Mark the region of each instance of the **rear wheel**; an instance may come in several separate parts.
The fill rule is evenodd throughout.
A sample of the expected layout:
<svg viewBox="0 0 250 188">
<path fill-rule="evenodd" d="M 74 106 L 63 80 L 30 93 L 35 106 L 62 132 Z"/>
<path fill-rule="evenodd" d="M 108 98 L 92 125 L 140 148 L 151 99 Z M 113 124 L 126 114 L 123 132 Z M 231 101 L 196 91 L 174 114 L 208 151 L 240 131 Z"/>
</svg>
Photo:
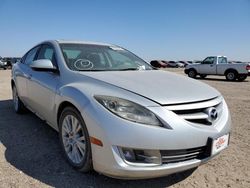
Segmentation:
<svg viewBox="0 0 250 188">
<path fill-rule="evenodd" d="M 87 172 L 92 169 L 92 165 L 91 146 L 89 137 L 87 129 L 85 124 L 80 113 L 74 108 L 72 107 L 66 107 L 63 111 L 60 117 L 59 122 L 59 133 L 61 145 L 63 149 L 65 157 L 71 165 L 72 166 L 77 169 L 84 172 Z"/>
<path fill-rule="evenodd" d="M 20 99 L 18 95 L 18 93 L 15 85 L 13 85 L 12 90 L 13 101 L 13 105 L 15 112 L 20 114 L 21 113 L 25 112 L 25 107 L 21 100 Z"/>
<path fill-rule="evenodd" d="M 225 78 L 229 81 L 235 81 L 237 77 L 237 73 L 234 71 L 228 71 L 225 76 L 227 77 Z"/>
<path fill-rule="evenodd" d="M 239 75 L 237 79 L 239 80 L 237 81 L 244 81 L 247 77 L 247 75 Z"/>
<path fill-rule="evenodd" d="M 194 69 L 190 69 L 192 70 L 189 70 L 188 75 L 190 78 L 196 78 L 197 74 L 195 70 Z"/>
</svg>

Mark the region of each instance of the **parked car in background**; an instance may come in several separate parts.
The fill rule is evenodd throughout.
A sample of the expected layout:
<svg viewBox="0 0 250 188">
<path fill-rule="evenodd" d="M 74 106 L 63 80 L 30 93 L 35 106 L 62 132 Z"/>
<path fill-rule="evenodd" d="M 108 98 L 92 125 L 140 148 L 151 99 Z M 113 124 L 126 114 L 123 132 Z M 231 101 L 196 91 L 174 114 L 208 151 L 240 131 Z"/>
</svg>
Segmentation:
<svg viewBox="0 0 250 188">
<path fill-rule="evenodd" d="M 178 67 L 185 67 L 190 64 L 192 64 L 190 62 L 186 61 L 179 61 L 177 62 L 181 64 L 182 65 Z"/>
<path fill-rule="evenodd" d="M 158 177 L 195 168 L 209 160 L 228 147 L 231 124 L 230 112 L 222 95 L 215 89 L 199 81 L 165 71 L 155 70 L 144 61 L 128 51 L 118 46 L 107 44 L 55 40 L 41 43 L 35 46 L 24 55 L 21 61 L 15 64 L 12 69 L 11 85 L 13 96 L 13 106 L 16 113 L 21 113 L 25 106 L 59 132 L 60 143 L 65 157 L 71 166 L 83 172 L 87 172 L 93 168 L 100 173 L 117 178 L 137 179 Z"/>
<path fill-rule="evenodd" d="M 174 61 L 158 60 L 154 60 L 149 63 L 154 67 L 159 68 L 182 68 L 191 63 L 187 62 L 188 61 Z"/>
<path fill-rule="evenodd" d="M 2 63 L 3 61 L 6 65 L 6 68 L 11 68 L 12 66 L 12 62 L 11 64 L 12 58 L 10 57 L 6 57 L 2 58 Z"/>
<path fill-rule="evenodd" d="M 158 68 L 166 68 L 168 65 L 160 60 L 152 60 L 150 63 L 153 67 Z"/>
<path fill-rule="evenodd" d="M 167 64 L 167 67 L 172 68 L 178 68 L 178 64 L 174 61 L 170 61 L 162 60 L 163 63 Z"/>
<path fill-rule="evenodd" d="M 6 70 L 7 68 L 7 62 L 1 60 L 3 59 L 0 59 L 0 60 L 0 68 Z"/>
<path fill-rule="evenodd" d="M 184 68 L 185 66 L 184 62 L 176 61 L 177 67 L 180 68 Z"/>
<path fill-rule="evenodd" d="M 208 75 L 221 75 L 225 76 L 227 80 L 232 81 L 236 80 L 243 81 L 247 78 L 250 68 L 248 64 L 242 63 L 228 63 L 227 58 L 224 56 L 210 56 L 203 60 L 201 63 L 189 65 L 185 67 L 185 72 L 189 77 L 194 78 L 199 74 L 201 78 L 205 78 Z"/>
<path fill-rule="evenodd" d="M 7 68 L 11 69 L 14 63 L 15 64 L 18 60 L 19 62 L 21 58 L 17 57 L 5 57 L 1 59 L 1 60 L 5 66 L 6 70 Z"/>
<path fill-rule="evenodd" d="M 170 67 L 174 68 L 178 68 L 178 66 L 177 62 L 173 61 L 166 61 L 169 66 Z"/>
</svg>

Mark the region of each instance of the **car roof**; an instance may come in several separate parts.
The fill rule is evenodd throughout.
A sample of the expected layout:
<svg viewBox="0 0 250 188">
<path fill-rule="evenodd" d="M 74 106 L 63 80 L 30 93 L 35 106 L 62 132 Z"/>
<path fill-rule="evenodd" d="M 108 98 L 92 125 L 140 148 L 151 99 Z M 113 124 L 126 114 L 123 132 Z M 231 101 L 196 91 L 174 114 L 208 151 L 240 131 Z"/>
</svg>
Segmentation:
<svg viewBox="0 0 250 188">
<path fill-rule="evenodd" d="M 213 55 L 211 56 L 206 56 L 209 57 L 225 57 L 226 59 L 226 56 L 218 55 Z"/>
<path fill-rule="evenodd" d="M 87 44 L 94 45 L 109 46 L 117 46 L 115 45 L 114 45 L 106 43 L 95 42 L 89 41 L 82 41 L 78 40 L 80 41 L 72 40 L 54 40 L 60 44 Z"/>
</svg>

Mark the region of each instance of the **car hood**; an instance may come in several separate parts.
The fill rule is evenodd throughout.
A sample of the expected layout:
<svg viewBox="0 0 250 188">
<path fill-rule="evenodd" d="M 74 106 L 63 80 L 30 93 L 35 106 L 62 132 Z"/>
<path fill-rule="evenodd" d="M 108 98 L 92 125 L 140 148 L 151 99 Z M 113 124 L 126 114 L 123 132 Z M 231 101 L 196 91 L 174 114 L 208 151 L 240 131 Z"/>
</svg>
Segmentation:
<svg viewBox="0 0 250 188">
<path fill-rule="evenodd" d="M 118 71 L 96 72 L 84 72 L 80 73 L 98 80 L 111 84 L 115 86 L 129 91 L 145 97 L 162 105 L 183 103 L 199 101 L 210 99 L 219 96 L 220 94 L 217 90 L 199 81 L 186 77 L 165 71 L 154 70 L 150 71 Z"/>
</svg>

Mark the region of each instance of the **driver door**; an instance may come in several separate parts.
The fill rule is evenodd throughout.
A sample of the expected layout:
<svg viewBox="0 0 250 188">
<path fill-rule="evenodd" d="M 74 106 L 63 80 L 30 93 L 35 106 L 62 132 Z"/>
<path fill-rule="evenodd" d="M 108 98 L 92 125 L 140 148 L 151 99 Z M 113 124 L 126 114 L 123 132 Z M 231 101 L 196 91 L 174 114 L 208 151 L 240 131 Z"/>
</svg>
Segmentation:
<svg viewBox="0 0 250 188">
<path fill-rule="evenodd" d="M 199 67 L 199 73 L 202 74 L 216 74 L 216 57 L 207 57 L 206 59 L 202 61 Z"/>
<path fill-rule="evenodd" d="M 37 115 L 44 119 L 53 125 L 54 125 L 54 114 L 55 97 L 59 80 L 60 77 L 58 73 L 56 73 L 45 71 L 36 71 L 32 69 L 30 77 L 30 79 L 27 84 L 28 92 L 28 96 L 31 102 L 32 109 L 37 113 Z M 57 67 L 56 57 L 54 48 L 50 45 L 44 44 L 41 48 L 39 52 L 38 51 L 37 59 L 47 59 L 51 60 L 54 66 Z"/>
</svg>

